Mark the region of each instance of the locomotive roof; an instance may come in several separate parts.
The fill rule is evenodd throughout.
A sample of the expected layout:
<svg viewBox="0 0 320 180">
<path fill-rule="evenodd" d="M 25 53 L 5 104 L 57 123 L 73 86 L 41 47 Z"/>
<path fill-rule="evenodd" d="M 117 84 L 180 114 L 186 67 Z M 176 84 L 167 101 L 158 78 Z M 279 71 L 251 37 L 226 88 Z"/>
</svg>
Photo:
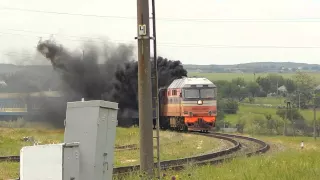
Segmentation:
<svg viewBox="0 0 320 180">
<path fill-rule="evenodd" d="M 193 78 L 186 77 L 182 77 L 184 78 L 177 79 L 172 82 L 169 86 L 168 88 L 188 88 L 192 86 L 190 85 L 196 85 L 196 87 L 203 87 L 203 85 L 208 85 L 208 87 L 216 87 L 216 85 L 206 78 L 201 78 L 191 77 Z"/>
</svg>

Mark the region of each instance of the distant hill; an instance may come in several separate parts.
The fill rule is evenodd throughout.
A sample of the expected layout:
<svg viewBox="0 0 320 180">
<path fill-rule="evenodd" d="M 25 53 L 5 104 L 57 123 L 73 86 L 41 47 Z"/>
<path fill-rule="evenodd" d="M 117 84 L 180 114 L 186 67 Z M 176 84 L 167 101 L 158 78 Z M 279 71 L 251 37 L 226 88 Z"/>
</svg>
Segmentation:
<svg viewBox="0 0 320 180">
<path fill-rule="evenodd" d="M 238 73 L 236 72 L 253 73 L 253 72 L 260 73 L 273 73 L 271 72 L 277 73 L 294 72 L 300 70 L 311 72 L 320 72 L 320 65 L 318 64 L 297 63 L 291 62 L 254 62 L 252 63 L 248 63 L 229 65 L 214 65 L 216 64 L 208 65 L 202 65 L 186 64 L 182 65 L 187 69 L 188 72 L 201 72 L 205 73 L 220 72 L 229 72 L 227 73 L 233 72 Z M 31 65 L 23 66 L 8 64 L 0 64 L 0 81 L 2 76 L 7 75 L 13 74 L 19 72 L 23 72 L 28 74 L 39 75 L 50 77 L 53 72 L 51 65 Z"/>
<path fill-rule="evenodd" d="M 0 74 L 13 73 L 17 71 L 21 70 L 21 66 L 18 66 L 10 64 L 0 64 Z"/>
<path fill-rule="evenodd" d="M 254 72 L 259 73 L 266 72 L 264 73 L 273 72 L 281 73 L 288 72 L 294 72 L 298 70 L 301 70 L 311 72 L 320 72 L 320 65 L 318 64 L 297 63 L 291 62 L 254 62 L 252 63 L 247 63 L 231 65 L 203 65 L 185 64 L 184 66 L 188 71 L 189 72 L 202 72 L 206 73 L 217 72 L 244 72 L 252 73 Z"/>
</svg>

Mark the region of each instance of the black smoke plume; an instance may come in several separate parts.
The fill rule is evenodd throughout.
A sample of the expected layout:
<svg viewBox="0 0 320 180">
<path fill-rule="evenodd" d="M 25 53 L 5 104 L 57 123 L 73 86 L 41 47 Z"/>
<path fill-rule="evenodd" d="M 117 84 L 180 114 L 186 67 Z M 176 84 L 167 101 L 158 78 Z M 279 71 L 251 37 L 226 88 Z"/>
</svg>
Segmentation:
<svg viewBox="0 0 320 180">
<path fill-rule="evenodd" d="M 85 49 L 83 57 L 69 52 L 61 46 L 56 44 L 54 41 L 46 41 L 38 43 L 37 50 L 47 58 L 51 62 L 53 69 L 59 73 L 63 83 L 61 90 L 64 95 L 64 104 L 68 101 L 79 101 L 82 97 L 86 100 L 105 100 L 119 103 L 119 116 L 130 116 L 130 112 L 138 112 L 138 106 L 137 94 L 138 89 L 138 65 L 133 56 L 133 47 L 128 45 L 121 44 L 115 48 L 110 48 L 110 46 L 104 49 L 103 64 L 99 64 L 99 54 L 97 48 L 98 47 L 90 46 Z M 167 86 L 174 80 L 183 76 L 187 76 L 187 72 L 183 67 L 180 61 L 174 61 L 159 57 L 157 60 L 159 76 L 159 87 Z"/>
</svg>

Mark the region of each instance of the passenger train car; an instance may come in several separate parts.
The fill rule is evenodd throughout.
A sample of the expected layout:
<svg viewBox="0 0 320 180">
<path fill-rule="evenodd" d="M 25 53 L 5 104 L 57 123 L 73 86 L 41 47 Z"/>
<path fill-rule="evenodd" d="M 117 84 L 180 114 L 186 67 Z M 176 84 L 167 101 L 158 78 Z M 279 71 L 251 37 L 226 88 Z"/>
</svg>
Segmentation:
<svg viewBox="0 0 320 180">
<path fill-rule="evenodd" d="M 19 118 L 20 117 L 24 117 L 32 115 L 34 115 L 40 112 L 43 105 L 43 102 L 44 98 L 47 99 L 55 99 L 61 97 L 60 93 L 55 91 L 43 91 L 45 92 L 23 93 L 0 93 L 0 120 L 15 120 Z"/>
<path fill-rule="evenodd" d="M 159 99 L 160 105 L 159 114 L 160 126 L 162 129 L 166 129 L 171 128 L 177 130 L 200 131 L 207 132 L 212 129 L 215 125 L 216 118 L 217 114 L 217 87 L 210 81 L 206 78 L 193 78 L 183 77 L 183 78 L 174 80 L 168 87 L 160 90 L 159 93 Z"/>
<path fill-rule="evenodd" d="M 13 119 L 17 119 L 19 117 L 26 115 L 27 111 L 27 107 L 25 101 L 26 94 L 20 93 L 0 93 L 0 119 L 5 119 L 5 120 L 9 119 L 9 120 Z"/>
</svg>

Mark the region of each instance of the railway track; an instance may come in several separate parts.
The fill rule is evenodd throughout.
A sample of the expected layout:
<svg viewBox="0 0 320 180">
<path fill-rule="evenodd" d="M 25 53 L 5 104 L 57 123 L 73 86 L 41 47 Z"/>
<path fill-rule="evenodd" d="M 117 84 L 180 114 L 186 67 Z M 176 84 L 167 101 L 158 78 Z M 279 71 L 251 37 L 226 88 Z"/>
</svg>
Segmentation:
<svg viewBox="0 0 320 180">
<path fill-rule="evenodd" d="M 267 152 L 271 148 L 268 144 L 263 141 L 253 138 L 244 136 L 228 134 L 209 132 L 211 133 L 202 133 L 192 132 L 191 134 L 201 135 L 204 136 L 216 138 L 231 142 L 233 146 L 227 149 L 221 151 L 208 153 L 206 154 L 190 157 L 178 159 L 173 160 L 161 161 L 160 165 L 162 170 L 166 170 L 170 169 L 175 170 L 179 170 L 184 169 L 186 164 L 190 163 L 198 165 L 213 164 L 217 164 L 227 160 L 229 160 L 238 156 L 244 156 L 242 155 L 250 156 Z M 114 174 L 124 174 L 139 170 L 140 166 L 137 165 L 130 166 L 116 167 L 112 170 Z M 17 156 L 6 156 L 4 157 L 0 157 L 0 162 L 2 161 L 19 162 L 21 157 Z M 134 145 L 120 146 L 116 147 L 116 149 L 121 150 L 127 150 L 138 149 L 136 145 L 132 144 Z M 155 163 L 155 167 L 157 167 L 157 163 Z"/>
<path fill-rule="evenodd" d="M 191 133 L 194 134 L 201 135 L 226 140 L 232 143 L 234 147 L 220 151 L 192 157 L 177 159 L 175 160 L 161 161 L 160 165 L 162 170 L 169 170 L 167 169 L 176 170 L 180 170 L 184 169 L 187 163 L 192 163 L 198 165 L 213 164 L 217 164 L 236 157 L 244 155 L 251 156 L 255 154 L 259 154 L 267 152 L 271 148 L 268 144 L 263 141 L 253 138 L 244 136 L 227 134 L 209 132 L 211 133 Z M 140 166 L 135 164 L 134 166 L 130 166 L 118 167 L 113 170 L 114 174 L 124 174 L 138 170 L 139 170 Z M 158 165 L 155 163 L 155 168 Z"/>
</svg>

